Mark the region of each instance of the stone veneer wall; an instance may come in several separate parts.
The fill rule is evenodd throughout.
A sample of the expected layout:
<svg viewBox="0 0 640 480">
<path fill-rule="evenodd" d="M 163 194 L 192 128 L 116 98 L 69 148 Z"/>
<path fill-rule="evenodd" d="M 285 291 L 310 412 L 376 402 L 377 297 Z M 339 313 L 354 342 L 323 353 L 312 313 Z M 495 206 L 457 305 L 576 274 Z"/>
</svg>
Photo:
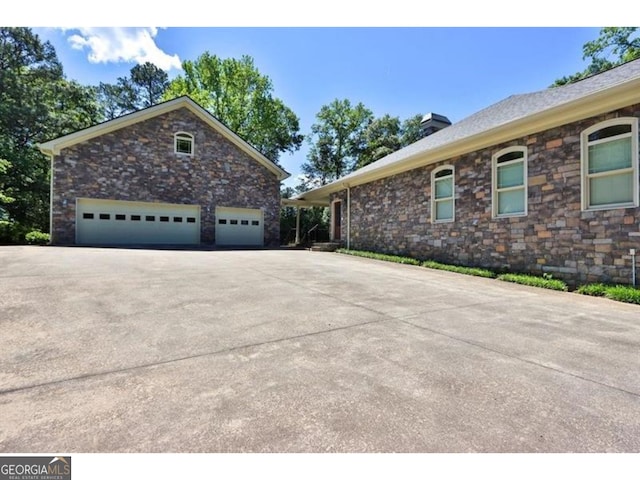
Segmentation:
<svg viewBox="0 0 640 480">
<path fill-rule="evenodd" d="M 119 200 L 201 205 L 201 243 L 214 244 L 215 206 L 263 209 L 265 246 L 279 246 L 280 181 L 267 169 L 185 108 L 169 112 L 62 150 L 61 154 L 55 157 L 53 168 L 53 242 L 57 244 L 72 244 L 75 240 L 75 198 L 82 197 Z M 194 156 L 174 154 L 174 134 L 180 130 L 194 135 Z"/>
<path fill-rule="evenodd" d="M 548 272 L 573 284 L 596 281 L 630 283 L 631 275 L 630 248 L 636 248 L 640 255 L 640 208 L 623 208 L 595 211 L 581 211 L 581 196 L 580 135 L 583 130 L 606 119 L 624 116 L 640 116 L 640 104 L 614 112 L 521 138 L 502 144 L 351 188 L 351 248 L 406 255 L 457 264 L 540 274 Z M 508 146 L 528 146 L 528 215 L 518 217 L 492 219 L 491 202 L 492 195 L 491 172 L 492 155 Z M 431 224 L 431 171 L 445 163 L 455 166 L 455 222 Z M 344 199 L 342 235 L 346 239 L 346 191 L 341 191 L 331 197 Z"/>
</svg>

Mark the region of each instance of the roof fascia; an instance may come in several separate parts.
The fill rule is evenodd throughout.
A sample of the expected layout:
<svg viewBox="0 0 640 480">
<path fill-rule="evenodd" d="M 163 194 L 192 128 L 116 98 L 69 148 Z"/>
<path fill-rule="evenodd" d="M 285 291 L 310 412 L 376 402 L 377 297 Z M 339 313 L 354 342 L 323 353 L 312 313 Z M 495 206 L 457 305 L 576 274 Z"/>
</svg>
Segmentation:
<svg viewBox="0 0 640 480">
<path fill-rule="evenodd" d="M 345 178 L 339 179 L 332 183 L 299 195 L 295 198 L 309 200 L 327 199 L 330 194 L 351 187 L 357 186 L 461 155 L 503 143 L 512 139 L 540 132 L 640 102 L 640 77 L 633 80 L 580 98 L 510 122 L 428 151 L 419 153 L 389 165 Z"/>
<path fill-rule="evenodd" d="M 62 149 L 132 125 L 175 110 L 185 107 L 239 148 L 264 166 L 280 180 L 288 178 L 290 174 L 272 162 L 196 103 L 188 97 L 178 97 L 178 98 L 93 126 L 38 145 L 41 152 L 47 155 L 59 155 Z"/>
</svg>

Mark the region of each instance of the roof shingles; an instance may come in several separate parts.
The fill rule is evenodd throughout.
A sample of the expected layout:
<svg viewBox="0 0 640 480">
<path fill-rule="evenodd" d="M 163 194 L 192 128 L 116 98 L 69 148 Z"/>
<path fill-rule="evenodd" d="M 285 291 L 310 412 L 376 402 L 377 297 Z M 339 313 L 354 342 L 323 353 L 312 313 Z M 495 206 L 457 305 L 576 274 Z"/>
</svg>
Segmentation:
<svg viewBox="0 0 640 480">
<path fill-rule="evenodd" d="M 424 153 L 474 136 L 571 102 L 636 78 L 640 78 L 640 59 L 624 64 L 602 73 L 584 79 L 575 83 L 531 93 L 514 95 L 475 113 L 454 124 L 347 175 L 332 183 L 340 184 L 374 171 L 397 164 Z"/>
</svg>

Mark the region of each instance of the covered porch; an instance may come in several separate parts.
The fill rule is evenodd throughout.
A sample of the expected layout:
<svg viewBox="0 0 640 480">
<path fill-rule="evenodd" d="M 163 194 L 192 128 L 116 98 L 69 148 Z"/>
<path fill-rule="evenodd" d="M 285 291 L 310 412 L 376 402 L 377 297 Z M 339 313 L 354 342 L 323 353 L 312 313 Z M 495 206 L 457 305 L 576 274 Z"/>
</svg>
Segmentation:
<svg viewBox="0 0 640 480">
<path fill-rule="evenodd" d="M 302 231 L 301 224 L 301 216 L 302 210 L 316 207 L 327 208 L 331 207 L 329 199 L 313 200 L 308 200 L 296 198 L 281 198 L 281 205 L 284 209 L 286 207 L 291 207 L 295 208 L 296 217 L 295 226 L 295 234 L 294 243 L 297 247 L 305 243 L 311 243 L 311 234 L 320 226 L 317 224 L 313 225 L 305 232 Z M 331 240 L 333 238 L 332 232 L 328 232 Z"/>
</svg>

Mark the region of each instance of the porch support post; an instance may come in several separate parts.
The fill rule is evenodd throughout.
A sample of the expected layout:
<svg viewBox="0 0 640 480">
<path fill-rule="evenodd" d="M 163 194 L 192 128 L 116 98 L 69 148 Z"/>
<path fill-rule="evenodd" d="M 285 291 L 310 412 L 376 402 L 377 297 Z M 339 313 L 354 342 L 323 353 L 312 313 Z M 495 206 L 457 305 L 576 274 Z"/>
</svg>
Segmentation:
<svg viewBox="0 0 640 480">
<path fill-rule="evenodd" d="M 296 229 L 295 244 L 296 246 L 300 244 L 300 224 L 301 208 L 303 207 L 297 206 L 296 209 Z"/>
</svg>

